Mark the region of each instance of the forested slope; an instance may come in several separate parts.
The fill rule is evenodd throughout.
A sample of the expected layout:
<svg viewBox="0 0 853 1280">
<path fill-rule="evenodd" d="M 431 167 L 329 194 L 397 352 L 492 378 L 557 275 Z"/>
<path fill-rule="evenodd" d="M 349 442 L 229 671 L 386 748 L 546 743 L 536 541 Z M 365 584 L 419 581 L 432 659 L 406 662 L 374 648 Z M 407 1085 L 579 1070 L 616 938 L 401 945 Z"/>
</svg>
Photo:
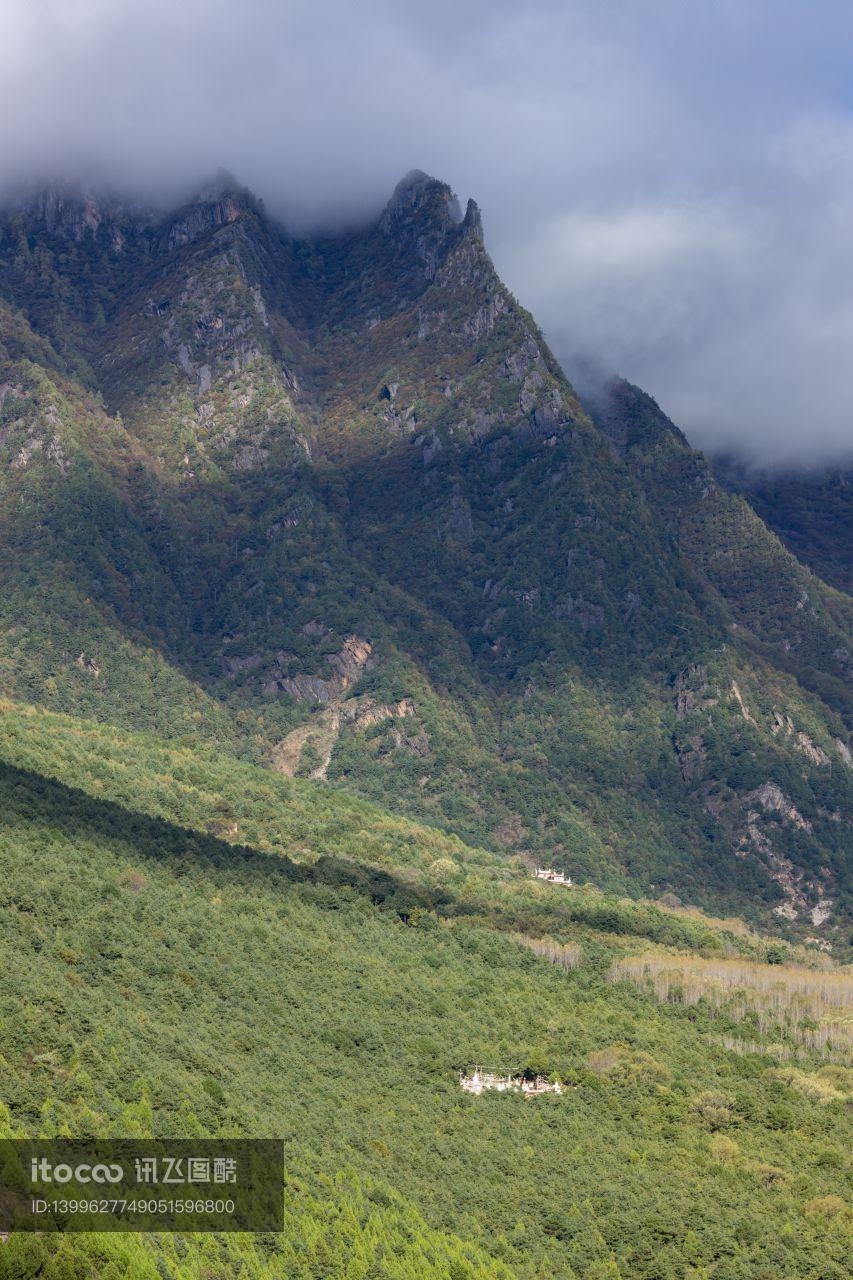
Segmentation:
<svg viewBox="0 0 853 1280">
<path fill-rule="evenodd" d="M 272 780 L 235 813 L 249 767 L 6 705 L 1 775 L 3 1088 L 0 1133 L 149 1135 L 240 1133 L 280 1136 L 286 1141 L 285 1232 L 276 1236 L 14 1236 L 0 1247 L 0 1275 L 47 1280 L 227 1276 L 535 1277 L 762 1276 L 844 1277 L 849 1250 L 849 1043 L 826 1007 L 828 1037 L 811 1041 L 801 1002 L 831 990 L 849 1012 L 849 978 L 839 969 L 792 968 L 768 941 L 710 921 L 504 876 L 494 857 L 332 793 L 324 810 L 310 803 L 322 784 Z M 741 965 L 737 998 L 660 1002 L 641 975 L 652 954 L 658 967 Z M 478 1064 L 557 1077 L 566 1087 L 561 1097 L 462 1093 L 458 1072 Z"/>
</svg>

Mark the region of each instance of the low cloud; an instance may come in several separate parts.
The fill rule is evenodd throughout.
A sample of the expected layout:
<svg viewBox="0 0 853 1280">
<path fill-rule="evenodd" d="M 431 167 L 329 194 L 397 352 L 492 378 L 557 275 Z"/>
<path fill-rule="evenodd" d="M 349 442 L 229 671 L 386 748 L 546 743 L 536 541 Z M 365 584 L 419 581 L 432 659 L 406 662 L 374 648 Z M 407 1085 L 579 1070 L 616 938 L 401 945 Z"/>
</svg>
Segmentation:
<svg viewBox="0 0 853 1280">
<path fill-rule="evenodd" d="M 853 330 L 853 102 L 849 80 L 853 26 L 844 0 L 740 0 L 699 7 L 676 0 L 521 0 L 438 0 L 428 7 L 414 0 L 285 0 L 146 0 L 6 0 L 0 19 L 0 182 L 82 173 L 172 200 L 220 165 L 229 168 L 295 227 L 333 225 L 372 216 L 405 170 L 424 167 L 480 201 L 495 264 L 522 301 L 534 311 L 564 364 L 617 370 L 651 392 L 697 444 L 709 448 L 735 447 L 769 461 L 822 461 L 853 453 L 853 381 L 848 370 Z"/>
</svg>

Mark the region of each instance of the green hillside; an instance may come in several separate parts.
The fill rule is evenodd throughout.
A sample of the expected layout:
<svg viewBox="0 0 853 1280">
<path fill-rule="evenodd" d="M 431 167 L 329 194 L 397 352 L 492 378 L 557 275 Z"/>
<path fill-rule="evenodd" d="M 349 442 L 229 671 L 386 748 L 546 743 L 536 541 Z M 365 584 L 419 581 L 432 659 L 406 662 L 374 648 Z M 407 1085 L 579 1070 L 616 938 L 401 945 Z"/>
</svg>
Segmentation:
<svg viewBox="0 0 853 1280">
<path fill-rule="evenodd" d="M 543 885 L 534 900 L 506 889 L 491 905 L 474 897 L 477 876 L 487 881 L 487 857 L 343 800 L 335 821 L 299 803 L 317 784 L 291 783 L 266 801 L 286 832 L 300 829 L 306 860 L 261 852 L 6 764 L 1 771 L 3 1118 L 5 1133 L 155 1135 L 238 1133 L 281 1135 L 286 1143 L 286 1232 L 277 1237 L 12 1237 L 0 1255 L 1 1274 L 20 1277 L 394 1276 L 617 1277 L 685 1274 L 843 1276 L 851 1226 L 841 1196 L 850 1175 L 847 1046 L 840 1029 L 818 1050 L 790 1022 L 795 1002 L 774 997 L 775 1014 L 740 1022 L 732 1005 L 663 1003 L 611 968 L 649 945 L 623 925 L 618 934 L 550 913 Z M 567 1087 L 561 1097 L 465 1096 L 458 1071 L 479 1062 L 558 1077 Z M 102 731 L 67 724 L 66 741 L 76 738 L 75 766 L 55 725 L 38 713 L 18 713 L 45 759 L 58 740 L 53 770 L 93 771 Z M 453 860 L 467 870 L 428 897 L 421 877 L 378 880 L 361 861 L 367 841 L 386 847 L 396 833 L 395 859 L 413 869 Z M 166 794 L 153 758 L 138 744 L 137 784 L 146 795 Z M 737 953 L 732 935 L 692 922 L 705 955 Z M 101 790 L 107 796 L 128 782 L 118 751 L 102 759 Z M 545 925 L 552 944 L 571 952 L 570 969 L 530 951 Z M 751 962 L 748 983 L 760 988 L 798 971 Z M 839 971 L 800 970 L 808 985 L 839 983 L 849 1003 L 849 979 Z M 184 753 L 184 768 L 223 783 L 211 762 Z M 185 792 L 199 817 L 208 803 L 186 780 Z"/>
<path fill-rule="evenodd" d="M 411 910 L 442 908 L 451 914 L 486 915 L 494 926 L 514 930 L 527 916 L 538 921 L 538 933 L 584 923 L 603 931 L 700 949 L 711 954 L 739 954 L 760 960 L 781 950 L 778 939 L 749 932 L 739 920 L 718 920 L 703 913 L 630 898 L 616 898 L 587 883 L 559 890 L 532 877 L 531 867 L 521 859 L 465 845 L 457 837 L 390 814 L 371 803 L 298 779 L 283 779 L 205 747 L 170 746 L 154 735 L 128 732 L 18 704 L 0 703 L 0 764 L 14 771 L 47 779 L 129 811 L 211 836 L 227 843 L 285 857 L 306 876 L 323 861 L 321 870 L 366 884 L 364 867 L 370 867 L 372 895 L 397 902 L 409 895 Z"/>
</svg>

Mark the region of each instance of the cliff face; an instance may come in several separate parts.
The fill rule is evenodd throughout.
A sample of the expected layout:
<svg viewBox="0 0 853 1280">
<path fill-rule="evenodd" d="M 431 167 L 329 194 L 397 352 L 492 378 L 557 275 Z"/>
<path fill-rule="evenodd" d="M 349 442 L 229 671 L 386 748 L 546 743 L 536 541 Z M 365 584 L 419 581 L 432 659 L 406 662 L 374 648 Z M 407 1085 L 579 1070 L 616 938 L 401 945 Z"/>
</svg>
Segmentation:
<svg viewBox="0 0 853 1280">
<path fill-rule="evenodd" d="M 578 878 L 773 916 L 837 943 L 844 918 L 850 774 L 844 717 L 851 673 L 851 602 L 800 565 L 642 392 L 618 382 L 585 411 L 529 315 L 496 277 L 473 201 L 464 215 L 447 185 L 415 172 L 400 184 L 380 217 L 361 232 L 297 239 L 270 221 L 256 198 L 225 176 L 168 216 L 68 192 L 46 192 L 0 217 L 0 424 L 3 579 L 0 678 L 5 694 L 110 719 L 154 722 L 159 733 L 209 736 L 252 758 L 333 780 L 485 843 L 558 860 Z M 311 701 L 324 704 L 319 764 L 310 751 Z M 758 802 L 778 789 L 788 808 Z"/>
</svg>

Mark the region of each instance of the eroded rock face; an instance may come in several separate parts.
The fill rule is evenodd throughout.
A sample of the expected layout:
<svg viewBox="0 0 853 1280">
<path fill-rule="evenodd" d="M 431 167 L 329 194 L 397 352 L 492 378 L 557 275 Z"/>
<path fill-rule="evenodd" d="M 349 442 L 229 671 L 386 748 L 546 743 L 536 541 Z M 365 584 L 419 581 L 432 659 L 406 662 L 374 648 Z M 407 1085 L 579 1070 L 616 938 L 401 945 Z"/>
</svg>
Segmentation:
<svg viewBox="0 0 853 1280">
<path fill-rule="evenodd" d="M 782 735 L 788 737 L 794 733 L 794 725 L 790 716 L 775 709 L 771 715 L 771 731 L 774 736 Z"/>
<path fill-rule="evenodd" d="M 774 710 L 771 715 L 771 732 L 773 736 L 788 739 L 798 752 L 799 750 L 813 765 L 822 766 L 830 764 L 830 757 L 805 731 L 797 730 L 790 715 Z"/>
<path fill-rule="evenodd" d="M 172 224 L 167 234 L 168 249 L 173 249 L 189 243 L 215 228 L 234 222 L 242 215 L 242 207 L 235 195 L 223 195 L 221 198 L 197 204 L 182 217 Z"/>
<path fill-rule="evenodd" d="M 299 701 L 329 704 L 337 700 L 356 683 L 369 661 L 372 653 L 372 646 L 368 640 L 352 635 L 345 638 L 340 652 L 327 656 L 327 662 L 335 674 L 330 679 L 311 674 L 302 673 L 291 676 L 271 672 L 262 685 L 263 690 L 269 697 L 283 692 Z M 279 667 L 285 666 L 293 659 L 291 654 L 280 654 Z"/>
<path fill-rule="evenodd" d="M 420 171 L 415 170 L 408 174 L 398 185 L 382 216 L 379 227 L 385 235 L 396 239 L 421 261 L 425 279 L 434 280 L 439 265 L 449 246 L 458 235 L 463 219 L 458 200 L 449 187 Z"/>
<path fill-rule="evenodd" d="M 233 678 L 247 671 L 255 670 L 261 666 L 263 661 L 263 657 L 259 652 L 242 657 L 226 658 L 224 663 L 227 674 Z"/>
<path fill-rule="evenodd" d="M 834 904 L 832 900 L 827 898 L 821 898 L 818 902 L 812 909 L 810 913 L 810 918 L 814 926 L 819 927 L 831 918 Z"/>
<path fill-rule="evenodd" d="M 370 642 L 357 636 L 347 636 L 339 653 L 332 655 L 328 658 L 329 663 L 338 673 L 338 684 L 341 691 L 345 691 L 356 681 L 367 664 L 372 652 L 372 646 Z"/>
<path fill-rule="evenodd" d="M 314 719 L 296 728 L 276 746 L 272 758 L 273 767 L 287 776 L 294 776 L 301 768 L 305 748 L 313 750 L 315 763 L 307 775 L 315 780 L 325 780 L 333 752 L 343 727 L 350 726 L 362 730 L 390 720 L 397 721 L 415 717 L 416 709 L 412 699 L 404 698 L 395 703 L 379 703 L 369 697 L 337 701 L 327 707 Z M 405 735 L 397 728 L 394 732 L 395 747 L 407 747 L 417 755 L 424 755 L 428 749 L 428 741 L 421 725 L 414 734 Z"/>
<path fill-rule="evenodd" d="M 333 695 L 333 683 L 318 677 L 304 674 L 300 674 L 293 677 L 286 677 L 280 680 L 271 679 L 265 682 L 263 686 L 263 692 L 271 695 L 283 690 L 298 701 L 310 701 L 322 703 L 328 703 Z"/>
<path fill-rule="evenodd" d="M 743 797 L 748 804 L 758 803 L 766 813 L 776 816 L 790 823 L 797 828 L 808 833 L 812 833 L 812 824 L 800 814 L 793 802 L 784 794 L 779 786 L 773 781 L 767 781 L 758 788 Z"/>
<path fill-rule="evenodd" d="M 799 731 L 795 736 L 794 745 L 811 763 L 821 766 L 830 764 L 830 759 L 826 752 L 820 747 L 803 731 Z"/>
<path fill-rule="evenodd" d="M 755 721 L 744 699 L 739 686 L 736 681 L 731 681 L 731 694 L 738 706 L 743 719 L 750 723 L 755 724 Z"/>
<path fill-rule="evenodd" d="M 692 735 L 684 742 L 678 744 L 676 748 L 680 771 L 685 782 L 691 784 L 704 777 L 707 755 L 702 735 L 698 733 Z"/>
<path fill-rule="evenodd" d="M 55 181 L 36 191 L 24 191 L 10 202 L 12 209 L 34 223 L 42 225 L 50 234 L 64 237 L 79 244 L 88 238 L 99 237 L 114 253 L 119 254 L 124 250 L 128 231 L 138 234 L 152 225 L 156 216 L 154 210 L 141 203 L 117 198 L 105 190 L 88 189 L 78 183 Z"/>
<path fill-rule="evenodd" d="M 713 700 L 706 696 L 709 688 L 707 668 L 702 663 L 692 663 L 676 677 L 674 684 L 676 716 L 680 722 L 692 711 L 700 707 L 711 705 Z"/>
<path fill-rule="evenodd" d="M 785 900 L 775 908 L 776 915 L 794 922 L 800 914 L 808 911 L 810 903 L 802 873 L 797 871 L 792 862 L 775 848 L 772 841 L 759 825 L 759 813 L 751 809 L 747 815 L 746 834 L 738 855 L 745 858 L 751 845 L 753 853 L 759 857 L 771 879 L 781 888 Z"/>
<path fill-rule="evenodd" d="M 583 595 L 579 594 L 575 596 L 568 595 L 562 603 L 555 608 L 554 616 L 568 619 L 578 626 L 584 632 L 600 628 L 604 621 L 604 608 L 585 599 Z"/>
<path fill-rule="evenodd" d="M 821 868 L 816 875 L 808 874 L 781 851 L 778 845 L 778 837 L 784 827 L 791 827 L 810 836 L 814 833 L 812 823 L 802 815 L 792 801 L 775 782 L 769 780 L 741 798 L 747 809 L 745 830 L 736 852 L 739 857 L 755 856 L 761 861 L 770 877 L 782 891 L 784 899 L 774 910 L 777 915 L 793 922 L 805 917 L 817 928 L 830 920 L 833 912 L 832 878 L 827 868 Z"/>
</svg>

